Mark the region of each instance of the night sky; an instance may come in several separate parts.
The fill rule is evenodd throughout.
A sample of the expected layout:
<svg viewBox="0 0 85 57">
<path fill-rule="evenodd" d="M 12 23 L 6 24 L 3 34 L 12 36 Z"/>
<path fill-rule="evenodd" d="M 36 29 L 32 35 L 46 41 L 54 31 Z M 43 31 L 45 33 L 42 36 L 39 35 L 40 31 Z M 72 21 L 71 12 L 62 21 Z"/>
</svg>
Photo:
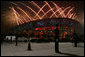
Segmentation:
<svg viewBox="0 0 85 57">
<path fill-rule="evenodd" d="M 12 19 L 16 17 L 13 16 L 13 14 L 9 7 L 11 6 L 11 3 L 9 2 L 16 2 L 14 3 L 19 2 L 17 1 L 1 1 L 1 33 L 6 33 L 7 32 L 12 28 L 16 26 L 16 24 L 15 20 Z M 75 7 L 75 12 L 77 16 L 76 20 L 80 22 L 84 28 L 84 1 L 55 1 L 55 3 L 61 7 L 66 7 L 71 6 Z M 36 3 L 37 3 L 41 6 L 43 5 L 39 2 L 43 2 L 41 1 L 36 1 Z M 23 4 L 24 3 L 28 2 L 27 1 L 23 1 Z M 20 2 L 22 2 L 22 1 L 18 1 Z M 49 0 L 48 2 L 50 2 Z"/>
</svg>

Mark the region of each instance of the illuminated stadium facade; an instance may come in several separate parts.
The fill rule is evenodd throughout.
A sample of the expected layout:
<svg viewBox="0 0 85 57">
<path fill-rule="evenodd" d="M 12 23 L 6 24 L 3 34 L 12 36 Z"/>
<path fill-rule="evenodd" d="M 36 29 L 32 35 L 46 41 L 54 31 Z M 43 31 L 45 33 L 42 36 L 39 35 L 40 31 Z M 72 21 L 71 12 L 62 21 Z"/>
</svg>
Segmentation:
<svg viewBox="0 0 85 57">
<path fill-rule="evenodd" d="M 16 32 L 19 33 L 19 31 L 21 35 L 25 32 L 23 31 L 27 31 L 29 34 L 29 31 L 32 31 L 32 35 L 33 33 L 32 37 L 36 39 L 44 39 L 53 40 L 54 38 L 55 33 L 53 32 L 55 28 L 55 24 L 59 24 L 58 28 L 60 32 L 58 33 L 60 33 L 59 38 L 59 39 L 66 38 L 66 35 L 70 35 L 69 37 L 70 39 L 74 30 L 75 29 L 78 33 L 79 31 L 78 27 L 79 29 L 81 25 L 80 24 L 78 21 L 66 18 L 50 18 L 52 19 L 46 18 L 48 19 L 45 19 L 34 21 L 27 23 L 21 25 L 15 28 Z M 16 30 L 16 28 L 17 28 L 17 29 Z"/>
</svg>

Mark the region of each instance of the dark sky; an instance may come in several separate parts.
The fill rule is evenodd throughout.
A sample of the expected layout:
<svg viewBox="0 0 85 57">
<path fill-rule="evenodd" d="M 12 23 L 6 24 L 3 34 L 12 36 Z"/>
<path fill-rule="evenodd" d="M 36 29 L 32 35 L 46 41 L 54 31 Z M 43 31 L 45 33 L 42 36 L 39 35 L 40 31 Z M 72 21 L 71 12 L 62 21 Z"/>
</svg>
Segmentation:
<svg viewBox="0 0 85 57">
<path fill-rule="evenodd" d="M 11 23 L 14 22 L 9 20 L 12 18 L 14 17 L 9 17 L 13 15 L 8 16 L 10 15 L 8 14 L 11 13 L 9 7 L 11 6 L 10 2 L 18 2 L 16 1 L 1 1 L 1 32 L 3 33 L 9 31 L 11 27 L 12 28 L 14 26 L 16 26 Z M 75 7 L 75 12 L 77 13 L 77 17 L 78 21 L 84 25 L 84 1 L 54 1 L 55 3 L 61 7 L 63 6 L 64 7 L 71 6 Z M 39 4 L 42 4 L 38 1 L 35 1 Z M 50 2 L 49 0 L 48 2 Z M 20 0 L 20 2 L 21 2 L 21 1 Z"/>
</svg>

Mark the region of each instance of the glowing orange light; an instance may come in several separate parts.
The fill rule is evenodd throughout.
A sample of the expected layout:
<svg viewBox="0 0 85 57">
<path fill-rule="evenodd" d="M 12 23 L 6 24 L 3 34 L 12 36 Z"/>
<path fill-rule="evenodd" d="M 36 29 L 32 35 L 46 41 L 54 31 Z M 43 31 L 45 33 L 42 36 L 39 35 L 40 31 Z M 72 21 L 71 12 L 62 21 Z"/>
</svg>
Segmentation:
<svg viewBox="0 0 85 57">
<path fill-rule="evenodd" d="M 13 4 L 17 6 L 15 8 L 18 9 L 18 11 L 17 10 L 13 9 L 14 7 L 12 6 L 13 8 L 12 9 L 14 13 L 17 17 L 18 20 L 16 20 L 18 25 L 20 24 L 26 23 L 26 22 L 34 21 L 39 19 L 43 19 L 43 18 L 53 18 L 53 17 L 60 18 L 61 17 L 61 18 L 71 18 L 74 19 L 76 17 L 76 13 L 71 12 L 73 11 L 74 7 L 69 6 L 65 8 L 65 7 L 60 7 L 55 3 L 52 0 L 51 3 L 55 6 L 53 7 L 47 1 L 44 1 L 44 5 L 42 5 L 42 7 L 41 7 L 38 4 L 33 1 L 29 2 L 33 4 L 33 7 L 35 5 L 40 10 L 36 11 L 31 7 L 29 5 L 27 5 L 21 2 L 18 2 L 18 4 L 13 2 L 11 2 Z M 28 10 L 28 12 L 26 12 L 22 7 L 18 5 L 18 4 L 20 4 L 26 7 L 26 9 Z M 18 13 L 19 10 L 20 12 L 22 12 L 25 16 L 23 16 L 22 14 Z M 29 13 L 30 15 L 28 15 L 29 10 L 31 10 L 32 14 Z M 48 8 L 47 11 L 44 11 L 44 9 L 46 9 L 45 7 L 47 7 Z M 48 16 L 51 11 L 52 13 L 50 16 Z M 40 14 L 42 12 L 43 14 L 42 15 Z M 43 3 L 43 2 L 42 2 Z M 33 15 L 32 15 L 33 14 Z M 33 16 L 34 15 L 34 16 Z"/>
</svg>

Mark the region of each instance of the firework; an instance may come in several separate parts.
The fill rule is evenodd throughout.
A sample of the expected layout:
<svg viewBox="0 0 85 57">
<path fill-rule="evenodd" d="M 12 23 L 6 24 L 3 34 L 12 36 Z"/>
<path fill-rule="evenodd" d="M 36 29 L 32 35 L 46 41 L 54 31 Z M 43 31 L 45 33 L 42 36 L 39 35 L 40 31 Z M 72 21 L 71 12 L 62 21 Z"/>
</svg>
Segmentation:
<svg viewBox="0 0 85 57">
<path fill-rule="evenodd" d="M 74 19 L 76 17 L 76 13 L 73 12 L 74 8 L 74 7 L 69 6 L 65 8 L 66 7 L 59 7 L 57 4 L 52 1 L 49 1 L 55 6 L 53 7 L 46 1 L 41 2 L 45 4 L 41 6 L 43 7 L 38 6 L 40 5 L 38 4 L 37 3 L 33 1 L 29 1 L 29 2 L 26 3 L 29 3 L 30 2 L 32 5 L 33 6 L 27 5 L 26 4 L 21 2 L 16 2 L 18 3 L 10 2 L 14 5 L 16 5 L 16 7 L 12 6 L 11 7 L 12 10 L 15 15 L 16 19 L 16 21 L 18 25 L 21 24 L 32 21 L 39 20 L 37 19 L 51 18 L 55 17 L 58 18 L 70 18 Z M 20 6 L 19 5 L 19 4 L 23 5 L 25 8 L 26 6 L 26 8 L 28 12 L 24 11 L 26 10 Z M 36 11 L 35 12 L 34 8 L 31 7 L 34 6 L 40 10 Z M 48 11 L 46 8 L 47 11 L 44 11 L 45 7 L 48 7 Z M 31 10 L 32 13 L 31 14 L 29 10 Z M 19 13 L 19 11 L 23 13 L 23 14 Z M 49 16 L 47 15 L 52 14 Z M 43 15 L 40 14 L 43 13 Z M 22 15 L 24 14 L 25 16 Z M 16 9 L 15 10 L 15 8 L 16 8 Z M 19 10 L 16 10 L 17 9 Z M 52 12 L 52 13 L 51 14 L 51 12 Z M 30 15 L 29 16 L 29 14 L 30 14 Z"/>
</svg>

